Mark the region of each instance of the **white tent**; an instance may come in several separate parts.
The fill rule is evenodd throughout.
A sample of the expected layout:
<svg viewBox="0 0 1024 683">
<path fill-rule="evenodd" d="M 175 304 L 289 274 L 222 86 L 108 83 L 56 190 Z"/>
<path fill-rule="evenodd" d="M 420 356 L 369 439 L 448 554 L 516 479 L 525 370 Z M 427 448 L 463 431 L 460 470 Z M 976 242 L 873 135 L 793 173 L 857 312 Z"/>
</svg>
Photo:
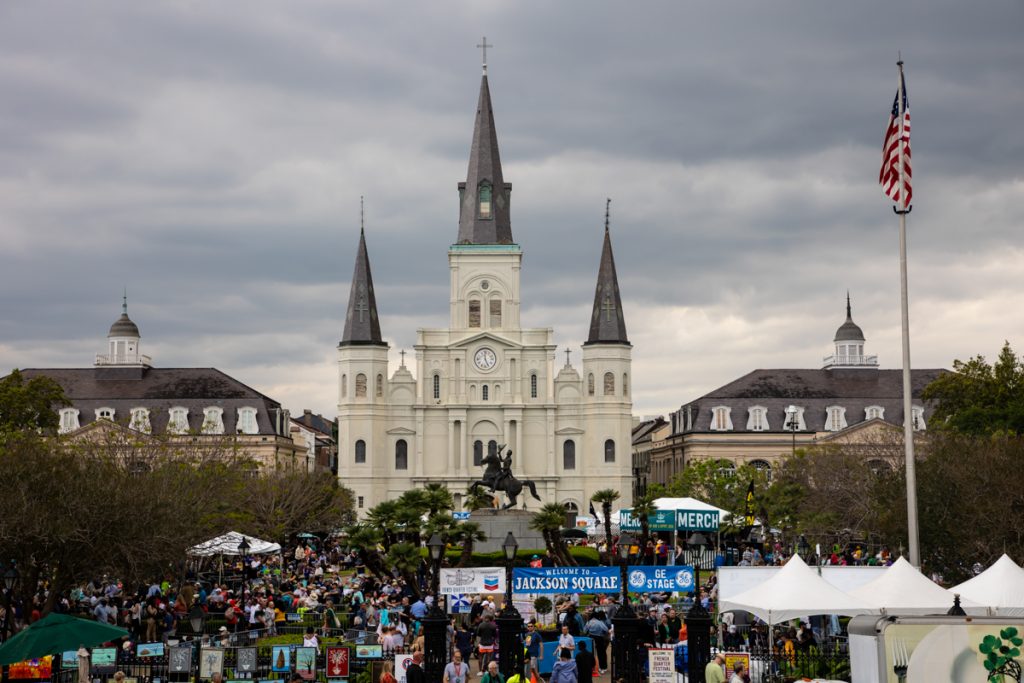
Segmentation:
<svg viewBox="0 0 1024 683">
<path fill-rule="evenodd" d="M 780 571 L 759 585 L 729 599 L 721 599 L 719 605 L 720 612 L 743 610 L 749 612 L 770 623 L 775 623 L 807 615 L 834 614 L 850 616 L 877 613 L 876 609 L 862 601 L 839 590 L 817 575 L 816 571 L 809 568 L 799 556 L 794 555 Z"/>
<path fill-rule="evenodd" d="M 925 614 L 945 614 L 954 604 L 954 594 L 931 581 L 901 556 L 878 577 L 855 589 L 848 591 L 848 594 L 874 607 L 895 613 L 916 615 Z M 965 611 L 976 614 L 983 614 L 987 610 L 971 601 L 963 600 L 961 604 Z"/>
<path fill-rule="evenodd" d="M 962 598 L 992 609 L 993 614 L 1000 616 L 1024 616 L 1024 570 L 1004 553 L 992 566 L 977 576 L 950 589 L 951 593 L 960 594 Z"/>
<path fill-rule="evenodd" d="M 280 552 L 281 548 L 280 544 L 266 541 L 250 536 L 244 536 L 238 532 L 230 531 L 230 532 L 194 546 L 189 551 L 189 555 L 204 557 L 218 555 L 242 555 L 238 547 L 244 537 L 250 545 L 247 552 L 251 555 L 259 555 Z"/>
</svg>

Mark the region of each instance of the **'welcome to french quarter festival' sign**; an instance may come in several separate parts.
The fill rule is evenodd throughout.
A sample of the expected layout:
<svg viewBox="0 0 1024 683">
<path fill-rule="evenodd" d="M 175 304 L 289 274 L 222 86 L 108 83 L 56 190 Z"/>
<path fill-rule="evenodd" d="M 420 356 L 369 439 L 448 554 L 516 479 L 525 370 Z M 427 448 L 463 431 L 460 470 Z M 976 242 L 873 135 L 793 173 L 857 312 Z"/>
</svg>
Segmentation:
<svg viewBox="0 0 1024 683">
<path fill-rule="evenodd" d="M 619 569 L 614 567 L 543 567 L 541 568 L 514 568 L 512 592 L 519 593 L 549 594 L 558 593 L 620 593 Z"/>
<path fill-rule="evenodd" d="M 670 531 L 674 530 L 697 531 L 717 531 L 719 527 L 719 512 L 715 510 L 659 510 L 648 516 L 648 528 L 653 531 Z M 620 513 L 620 530 L 636 531 L 641 529 L 640 521 L 632 515 L 632 509 L 622 509 Z"/>
</svg>

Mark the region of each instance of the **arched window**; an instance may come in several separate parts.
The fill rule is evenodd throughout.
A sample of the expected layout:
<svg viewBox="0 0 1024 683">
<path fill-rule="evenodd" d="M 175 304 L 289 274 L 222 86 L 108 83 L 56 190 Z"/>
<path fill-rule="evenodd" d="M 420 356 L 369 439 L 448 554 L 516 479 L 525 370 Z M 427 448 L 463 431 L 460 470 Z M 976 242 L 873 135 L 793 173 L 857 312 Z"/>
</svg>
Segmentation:
<svg viewBox="0 0 1024 683">
<path fill-rule="evenodd" d="M 204 420 L 201 431 L 205 434 L 224 434 L 223 413 L 223 409 L 219 407 L 207 407 L 204 411 Z"/>
<path fill-rule="evenodd" d="M 615 395 L 614 378 L 614 374 L 610 372 L 606 372 L 604 376 L 603 387 L 603 394 L 606 396 Z"/>
<path fill-rule="evenodd" d="M 130 428 L 145 433 L 151 433 L 151 426 L 149 410 L 143 407 L 131 408 L 131 413 Z M 223 425 L 221 425 L 221 432 L 217 433 L 223 433 Z"/>
<path fill-rule="evenodd" d="M 500 299 L 491 299 L 489 302 L 489 327 L 496 329 L 501 327 L 502 323 L 502 303 Z"/>
<path fill-rule="evenodd" d="M 924 413 L 924 408 L 920 406 L 912 406 L 912 423 L 914 431 L 922 431 L 926 430 L 926 423 Z"/>
<path fill-rule="evenodd" d="M 623 396 L 628 396 L 629 394 L 628 374 L 624 373 L 622 378 Z"/>
<path fill-rule="evenodd" d="M 587 392 L 588 396 L 595 396 L 595 383 L 594 374 L 590 373 L 587 380 Z"/>
<path fill-rule="evenodd" d="M 257 412 L 255 408 L 251 407 L 243 407 L 238 409 L 236 427 L 236 432 L 244 434 L 254 434 L 258 433 L 257 416 Z"/>
<path fill-rule="evenodd" d="M 79 410 L 72 408 L 65 408 L 60 410 L 60 424 L 59 433 L 67 433 L 79 429 L 79 417 L 80 413 Z"/>
<path fill-rule="evenodd" d="M 433 399 L 440 399 L 441 395 L 440 380 L 439 374 L 434 374 L 432 380 Z"/>
<path fill-rule="evenodd" d="M 538 379 L 536 373 L 532 373 L 530 376 L 530 397 L 536 399 L 538 395 Z"/>
<path fill-rule="evenodd" d="M 615 442 L 611 439 L 607 439 L 604 444 L 604 459 L 605 463 L 615 463 Z"/>
<path fill-rule="evenodd" d="M 102 407 L 95 410 L 95 419 L 98 420 L 104 419 L 112 421 L 114 420 L 115 412 L 115 408 L 106 407 Z"/>
<path fill-rule="evenodd" d="M 408 454 L 407 443 L 404 439 L 400 439 L 396 442 L 395 449 L 395 470 L 408 470 Z"/>
<path fill-rule="evenodd" d="M 571 440 L 566 440 L 563 444 L 563 470 L 575 470 L 576 461 L 575 442 Z"/>
<path fill-rule="evenodd" d="M 473 328 L 479 328 L 481 325 L 481 301 L 474 299 L 469 301 L 468 308 L 468 327 Z"/>
<path fill-rule="evenodd" d="M 498 445 L 495 440 L 490 440 L 487 445 L 488 456 L 495 456 L 498 454 L 497 449 Z"/>
<path fill-rule="evenodd" d="M 712 409 L 712 414 L 711 431 L 729 431 L 733 429 L 733 424 L 731 420 L 731 408 L 727 406 L 717 406 Z"/>
<path fill-rule="evenodd" d="M 748 409 L 747 431 L 765 431 L 769 429 L 767 417 L 767 409 L 763 406 L 753 406 Z"/>
<path fill-rule="evenodd" d="M 486 182 L 482 182 L 479 187 L 478 217 L 481 219 L 492 219 L 492 186 Z"/>
<path fill-rule="evenodd" d="M 766 460 L 754 460 L 749 463 L 751 467 L 765 475 L 767 481 L 771 483 L 772 477 L 772 467 Z"/>
<path fill-rule="evenodd" d="M 481 389 L 481 397 L 482 401 L 489 401 L 489 389 L 488 385 L 483 385 Z"/>
<path fill-rule="evenodd" d="M 355 463 L 366 463 L 366 445 L 364 440 L 357 440 L 355 443 L 355 451 L 354 455 L 355 459 Z"/>
<path fill-rule="evenodd" d="M 347 374 L 343 374 L 341 378 L 341 397 L 346 399 L 347 395 Z"/>
<path fill-rule="evenodd" d="M 735 476 L 736 465 L 731 461 L 722 459 L 718 461 L 718 473 L 723 476 L 728 477 Z"/>
<path fill-rule="evenodd" d="M 884 419 L 884 407 L 876 405 L 872 405 L 865 408 L 865 420 L 880 419 Z"/>
<path fill-rule="evenodd" d="M 375 394 L 377 398 L 383 397 L 384 385 L 383 374 L 378 374 L 376 378 L 376 385 Z"/>
<path fill-rule="evenodd" d="M 174 434 L 183 434 L 189 431 L 188 414 L 188 409 L 185 407 L 171 407 L 169 421 L 167 427 L 168 432 Z"/>
<path fill-rule="evenodd" d="M 356 375 L 355 382 L 355 398 L 366 398 L 367 394 L 367 379 L 365 375 L 361 373 Z"/>
<path fill-rule="evenodd" d="M 482 464 L 483 454 L 483 446 L 482 441 L 478 440 L 473 443 L 473 466 L 479 466 Z"/>
</svg>

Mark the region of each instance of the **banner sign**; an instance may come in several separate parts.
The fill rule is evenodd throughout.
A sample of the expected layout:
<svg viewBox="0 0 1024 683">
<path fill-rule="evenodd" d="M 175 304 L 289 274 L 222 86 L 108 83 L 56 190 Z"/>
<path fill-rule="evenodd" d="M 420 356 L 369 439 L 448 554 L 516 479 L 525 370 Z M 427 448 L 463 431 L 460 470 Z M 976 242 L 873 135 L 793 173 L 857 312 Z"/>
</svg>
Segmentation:
<svg viewBox="0 0 1024 683">
<path fill-rule="evenodd" d="M 648 526 L 650 531 L 717 531 L 719 527 L 719 512 L 715 510 L 659 510 L 648 516 Z M 632 509 L 622 509 L 620 513 L 619 527 L 622 531 L 639 531 L 641 527 L 640 521 L 632 515 Z"/>
<path fill-rule="evenodd" d="M 628 588 L 631 593 L 670 592 L 677 592 L 688 593 L 694 591 L 694 572 L 692 566 L 680 565 L 678 566 L 631 566 L 627 568 Z"/>
<path fill-rule="evenodd" d="M 441 568 L 440 583 L 441 594 L 446 595 L 473 594 L 485 594 L 504 593 L 506 588 L 505 583 L 505 568 L 485 567 L 483 568 Z"/>
<path fill-rule="evenodd" d="M 664 649 L 650 648 L 648 651 L 648 657 L 649 683 L 675 683 L 676 679 L 675 662 L 675 656 L 674 649 Z"/>
<path fill-rule="evenodd" d="M 619 569 L 615 567 L 542 567 L 540 568 L 514 568 L 512 592 L 522 593 L 545 594 L 570 593 L 620 593 Z"/>
<path fill-rule="evenodd" d="M 452 513 L 453 520 L 465 521 L 470 519 L 470 512 L 466 511 L 457 511 Z"/>
</svg>

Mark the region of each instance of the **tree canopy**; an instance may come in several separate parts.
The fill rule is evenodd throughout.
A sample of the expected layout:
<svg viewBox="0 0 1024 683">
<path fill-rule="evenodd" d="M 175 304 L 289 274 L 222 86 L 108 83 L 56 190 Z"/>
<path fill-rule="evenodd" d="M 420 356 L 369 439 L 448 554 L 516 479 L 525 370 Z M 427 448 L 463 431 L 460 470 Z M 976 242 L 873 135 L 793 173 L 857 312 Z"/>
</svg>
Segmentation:
<svg viewBox="0 0 1024 683">
<path fill-rule="evenodd" d="M 27 429 L 38 429 L 49 432 L 55 431 L 59 424 L 59 417 L 56 411 L 61 407 L 70 405 L 61 386 L 50 378 L 41 376 L 26 380 L 18 369 L 14 369 L 9 375 L 0 379 L 0 432 L 9 432 Z"/>
<path fill-rule="evenodd" d="M 983 436 L 1003 433 L 1024 435 L 1024 364 L 1006 341 L 994 364 L 988 363 L 984 357 L 979 355 L 967 361 L 954 360 L 954 372 L 942 375 L 924 388 L 923 399 L 936 401 L 932 426 L 968 435 Z"/>
</svg>

